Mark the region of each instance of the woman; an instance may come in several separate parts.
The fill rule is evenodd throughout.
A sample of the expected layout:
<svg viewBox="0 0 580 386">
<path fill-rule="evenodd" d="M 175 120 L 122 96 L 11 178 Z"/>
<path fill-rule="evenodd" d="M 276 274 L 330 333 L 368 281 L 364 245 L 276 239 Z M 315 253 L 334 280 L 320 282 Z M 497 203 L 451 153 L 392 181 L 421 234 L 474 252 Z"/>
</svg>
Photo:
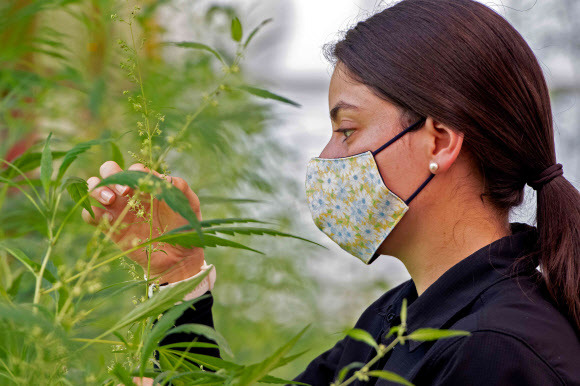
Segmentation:
<svg viewBox="0 0 580 386">
<path fill-rule="evenodd" d="M 365 329 L 384 345 L 395 339 L 384 337 L 391 327 L 397 325 L 403 297 L 408 301 L 408 332 L 425 327 L 470 331 L 470 335 L 425 342 L 413 341 L 396 347 L 372 368 L 394 371 L 417 385 L 580 385 L 580 194 L 566 179 L 555 157 L 552 116 L 548 89 L 540 67 L 530 47 L 505 19 L 484 5 L 471 0 L 405 0 L 357 24 L 327 53 L 336 63 L 328 91 L 333 133 L 323 152 L 309 163 L 306 184 L 309 205 L 316 225 L 343 248 L 369 265 L 380 255 L 393 255 L 404 263 L 412 278 L 384 294 L 363 313 L 355 327 Z M 318 357 L 294 380 L 315 385 L 329 385 L 343 367 L 352 362 L 368 362 L 375 354 L 371 347 L 347 337 Z M 167 255 L 155 256 L 155 269 L 160 272 L 179 260 L 178 269 L 163 279 L 171 283 L 198 274 L 204 261 L 202 249 L 172 250 Z M 526 183 L 537 191 L 537 227 L 508 221 L 510 209 L 522 203 Z M 92 192 L 96 198 L 108 192 L 107 212 L 114 219 L 127 200 L 106 187 Z M 198 311 L 188 311 L 182 318 L 211 324 L 211 297 L 200 300 Z M 173 183 L 185 192 L 201 219 L 198 199 L 182 180 L 173 178 Z M 121 170 L 109 161 L 100 168 L 103 178 Z M 170 227 L 182 225 L 175 214 L 165 220 Z M 386 385 L 388 381 L 371 378 L 366 384 Z M 140 230 L 129 226 L 126 234 L 139 235 Z M 212 282 L 194 295 L 211 289 Z M 95 177 L 89 181 L 93 187 L 99 180 Z"/>
</svg>

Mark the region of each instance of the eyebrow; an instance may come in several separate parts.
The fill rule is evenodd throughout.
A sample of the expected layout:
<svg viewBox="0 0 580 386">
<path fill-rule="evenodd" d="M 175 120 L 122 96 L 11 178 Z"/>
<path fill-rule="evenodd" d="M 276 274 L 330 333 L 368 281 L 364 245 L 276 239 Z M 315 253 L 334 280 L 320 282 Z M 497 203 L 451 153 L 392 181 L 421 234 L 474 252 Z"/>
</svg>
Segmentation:
<svg viewBox="0 0 580 386">
<path fill-rule="evenodd" d="M 333 122 L 336 122 L 338 114 L 341 109 L 344 110 L 350 109 L 351 110 L 359 110 L 359 107 L 345 102 L 341 100 L 337 103 L 335 105 L 331 110 L 330 113 L 330 117 Z"/>
</svg>

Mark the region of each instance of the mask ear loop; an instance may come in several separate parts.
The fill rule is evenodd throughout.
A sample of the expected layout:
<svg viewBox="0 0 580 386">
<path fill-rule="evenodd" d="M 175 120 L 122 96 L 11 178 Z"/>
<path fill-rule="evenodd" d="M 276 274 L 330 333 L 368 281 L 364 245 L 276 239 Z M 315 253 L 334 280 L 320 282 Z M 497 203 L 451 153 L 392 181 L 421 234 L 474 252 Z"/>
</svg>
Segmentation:
<svg viewBox="0 0 580 386">
<path fill-rule="evenodd" d="M 386 143 L 374 151 L 372 153 L 373 157 L 380 152 L 407 133 L 408 132 L 413 130 L 423 123 L 427 118 L 423 117 L 416 122 L 407 128 L 402 131 Z M 421 185 L 408 199 L 404 201 L 407 206 L 427 184 L 436 174 L 431 173 L 431 174 Z"/>
<path fill-rule="evenodd" d="M 431 173 L 429 177 L 423 182 L 419 188 L 415 190 L 415 191 L 408 199 L 404 201 L 407 206 L 409 205 L 409 204 L 417 195 L 427 184 L 435 175 L 436 174 Z"/>
<path fill-rule="evenodd" d="M 422 123 L 427 119 L 423 117 L 418 120 L 418 121 L 402 131 L 386 143 L 380 147 L 376 150 L 372 152 L 373 157 L 374 156 L 400 138 L 408 132 L 415 129 L 418 125 L 422 124 Z"/>
</svg>

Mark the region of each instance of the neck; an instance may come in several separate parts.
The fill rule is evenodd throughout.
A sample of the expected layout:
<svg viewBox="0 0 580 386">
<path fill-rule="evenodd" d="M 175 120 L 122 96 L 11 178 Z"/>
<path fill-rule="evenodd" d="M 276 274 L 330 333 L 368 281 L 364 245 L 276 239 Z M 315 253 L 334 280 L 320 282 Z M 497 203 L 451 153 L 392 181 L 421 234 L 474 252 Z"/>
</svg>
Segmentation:
<svg viewBox="0 0 580 386">
<path fill-rule="evenodd" d="M 483 204 L 479 207 L 474 207 L 471 201 L 471 207 L 462 210 L 444 205 L 440 208 L 421 211 L 421 221 L 414 221 L 414 231 L 406 234 L 413 234 L 416 239 L 405 241 L 405 248 L 396 255 L 406 267 L 415 285 L 419 296 L 444 273 L 450 268 L 479 249 L 511 233 L 507 216 L 500 218 L 489 213 L 489 207 L 485 208 Z M 450 216 L 450 213 L 461 214 L 457 216 Z M 458 201 L 450 200 L 448 202 L 453 203 Z"/>
</svg>

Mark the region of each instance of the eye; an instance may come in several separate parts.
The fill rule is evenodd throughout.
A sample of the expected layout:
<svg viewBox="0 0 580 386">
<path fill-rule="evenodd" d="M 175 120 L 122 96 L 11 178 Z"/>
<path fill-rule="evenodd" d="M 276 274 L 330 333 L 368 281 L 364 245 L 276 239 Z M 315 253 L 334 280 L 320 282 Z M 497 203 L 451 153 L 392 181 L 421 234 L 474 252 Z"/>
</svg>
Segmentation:
<svg viewBox="0 0 580 386">
<path fill-rule="evenodd" d="M 340 132 L 344 134 L 345 138 L 344 140 L 345 140 L 353 134 L 356 130 L 357 129 L 352 129 L 344 128 L 340 129 L 340 128 L 335 131 Z"/>
</svg>

